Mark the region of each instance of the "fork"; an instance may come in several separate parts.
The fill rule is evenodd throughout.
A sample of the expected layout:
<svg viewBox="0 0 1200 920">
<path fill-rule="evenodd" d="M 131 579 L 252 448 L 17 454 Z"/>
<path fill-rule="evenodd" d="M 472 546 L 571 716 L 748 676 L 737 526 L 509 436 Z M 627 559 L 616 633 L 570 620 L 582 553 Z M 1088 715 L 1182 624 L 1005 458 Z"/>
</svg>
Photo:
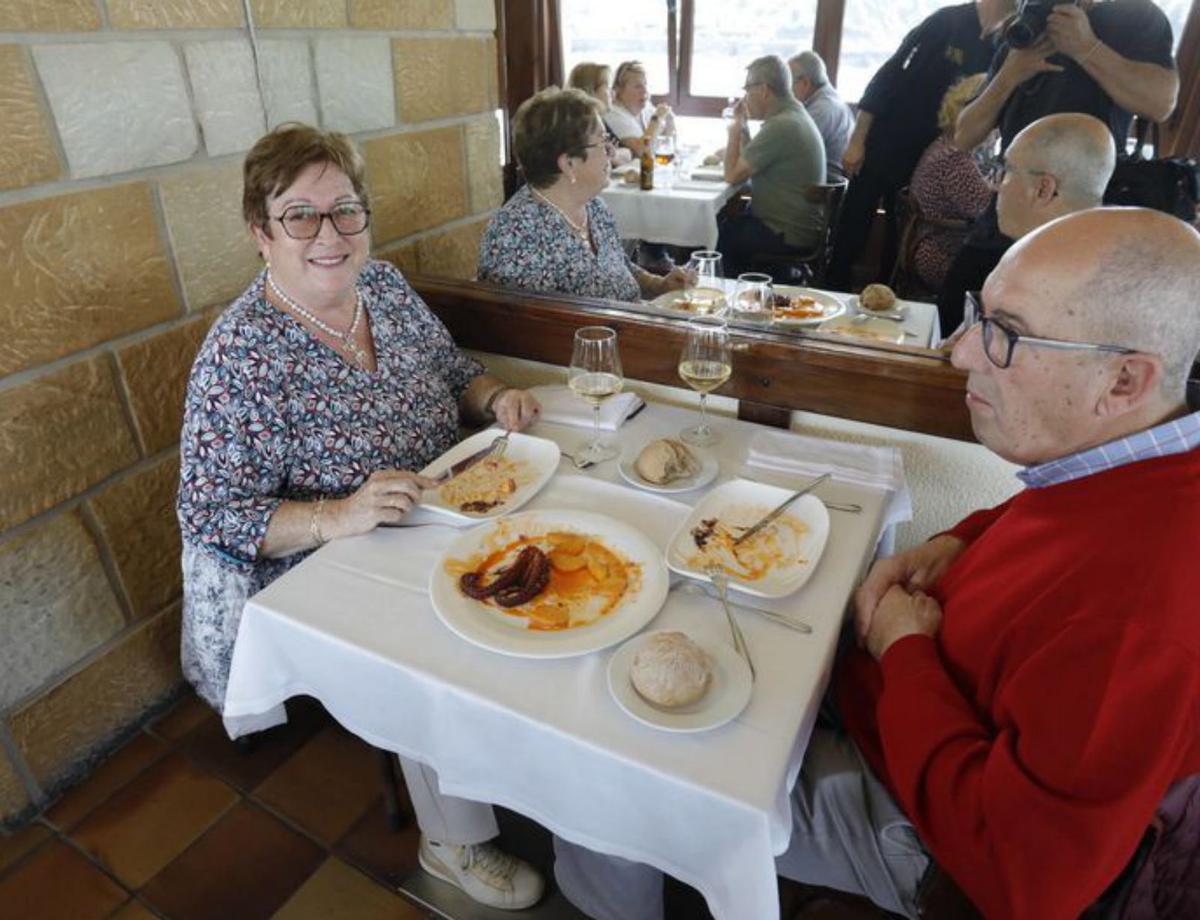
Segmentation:
<svg viewBox="0 0 1200 920">
<path fill-rule="evenodd" d="M 499 458 L 503 456 L 508 446 L 511 431 L 506 430 L 503 434 L 494 439 L 491 445 L 491 452 L 490 457 Z"/>
<path fill-rule="evenodd" d="M 724 569 L 718 564 L 711 564 L 705 567 L 705 571 L 718 590 L 723 609 L 732 633 L 735 650 L 745 659 L 751 674 L 752 682 L 756 677 L 755 671 L 745 638 L 731 612 L 727 596 L 728 576 Z"/>
<path fill-rule="evenodd" d="M 573 455 L 565 451 L 560 449 L 560 453 L 562 457 L 570 461 L 577 470 L 586 470 L 595 465 L 596 461 L 584 460 L 582 461 Z"/>
</svg>

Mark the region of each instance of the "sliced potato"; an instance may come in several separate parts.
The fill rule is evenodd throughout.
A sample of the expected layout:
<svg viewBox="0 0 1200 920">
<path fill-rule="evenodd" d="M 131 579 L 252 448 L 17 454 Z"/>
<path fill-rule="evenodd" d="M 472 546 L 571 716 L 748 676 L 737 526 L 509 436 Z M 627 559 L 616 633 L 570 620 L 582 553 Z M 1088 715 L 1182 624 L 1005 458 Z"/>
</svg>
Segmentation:
<svg viewBox="0 0 1200 920">
<path fill-rule="evenodd" d="M 552 567 L 556 570 L 562 572 L 575 572 L 585 567 L 588 563 L 588 559 L 581 554 L 573 554 L 560 547 L 549 554 L 549 560 Z"/>
</svg>

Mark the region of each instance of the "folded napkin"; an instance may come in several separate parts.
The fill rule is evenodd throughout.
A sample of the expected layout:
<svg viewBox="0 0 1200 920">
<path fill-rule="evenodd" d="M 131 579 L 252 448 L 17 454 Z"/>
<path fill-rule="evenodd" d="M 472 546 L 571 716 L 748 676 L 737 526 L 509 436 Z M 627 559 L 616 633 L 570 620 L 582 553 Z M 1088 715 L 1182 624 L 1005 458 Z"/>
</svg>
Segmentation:
<svg viewBox="0 0 1200 920">
<path fill-rule="evenodd" d="M 912 502 L 904 471 L 902 454 L 898 448 L 869 446 L 860 444 L 834 441 L 786 432 L 760 431 L 753 436 L 748 447 L 746 466 L 748 472 L 758 468 L 772 473 L 800 477 L 815 477 L 829 471 L 834 479 L 849 483 L 889 491 L 891 495 L 884 513 L 883 528 L 886 532 L 895 525 L 912 519 Z"/>
<path fill-rule="evenodd" d="M 724 182 L 724 170 L 722 165 L 715 165 L 713 166 L 702 166 L 694 168 L 690 174 L 691 179 L 695 180 Z"/>
<path fill-rule="evenodd" d="M 566 385 L 545 385 L 531 388 L 530 392 L 538 399 L 542 407 L 541 420 L 548 423 L 585 427 L 592 427 L 593 413 L 592 405 L 574 394 Z M 600 404 L 599 427 L 606 431 L 615 431 L 629 418 L 644 406 L 644 402 L 636 393 L 624 392 L 606 399 Z"/>
</svg>

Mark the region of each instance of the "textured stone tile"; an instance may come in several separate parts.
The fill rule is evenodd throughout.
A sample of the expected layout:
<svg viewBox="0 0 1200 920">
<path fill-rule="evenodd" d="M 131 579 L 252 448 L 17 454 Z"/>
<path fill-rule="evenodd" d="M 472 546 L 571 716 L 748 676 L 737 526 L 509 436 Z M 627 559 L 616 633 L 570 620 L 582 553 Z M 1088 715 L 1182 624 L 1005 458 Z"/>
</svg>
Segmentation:
<svg viewBox="0 0 1200 920">
<path fill-rule="evenodd" d="M 464 30 L 475 30 L 494 31 L 496 27 L 494 0 L 456 0 L 456 20 L 458 28 Z"/>
<path fill-rule="evenodd" d="M 484 71 L 484 77 L 487 99 L 487 108 L 493 110 L 500 107 L 499 80 L 499 70 L 498 43 L 494 37 L 490 37 L 483 40 L 483 50 L 481 61 Z"/>
<path fill-rule="evenodd" d="M 249 42 L 241 39 L 220 41 L 187 43 L 183 47 L 196 110 L 208 153 L 213 156 L 248 150 L 265 132 L 265 117 L 257 86 L 253 59 Z"/>
<path fill-rule="evenodd" d="M 137 451 L 116 394 L 110 361 L 102 356 L 61 369 L 0 393 L 0 530 L 7 529 L 81 492 L 137 459 Z"/>
<path fill-rule="evenodd" d="M 215 305 L 226 305 L 244 291 L 261 267 L 261 261 L 242 215 L 242 165 L 239 160 L 192 169 L 162 179 L 159 186 L 166 222 L 189 310 L 194 312 Z"/>
<path fill-rule="evenodd" d="M 424 920 L 427 914 L 398 895 L 371 880 L 336 857 L 330 857 L 295 893 L 274 916 L 271 920 L 325 920 L 336 916 L 340 920 Z"/>
<path fill-rule="evenodd" d="M 73 177 L 80 178 L 112 174 L 185 160 L 197 152 L 198 140 L 184 77 L 175 49 L 168 42 L 150 41 L 35 46 L 35 61 L 52 110 Z"/>
<path fill-rule="evenodd" d="M 45 819 L 61 831 L 67 832 L 94 810 L 168 753 L 170 749 L 161 741 L 145 733 L 136 733 L 133 738 L 96 768 L 79 784 L 68 790 L 45 814 Z"/>
<path fill-rule="evenodd" d="M 399 3 L 394 0 L 349 0 L 350 10 L 350 23 L 353 28 L 387 30 L 412 29 L 447 29 L 455 27 L 455 12 L 453 0 L 405 0 Z"/>
<path fill-rule="evenodd" d="M 0 824 L 13 817 L 29 805 L 29 801 L 24 785 L 4 752 L 0 751 Z M 0 838 L 0 874 L 10 862 L 27 852 L 24 848 L 20 854 L 16 854 L 16 842 L 11 839 L 7 840 Z"/>
<path fill-rule="evenodd" d="M 0 544 L 0 709 L 5 709 L 123 629 L 124 619 L 104 570 L 96 546 L 77 513 L 70 512 Z"/>
<path fill-rule="evenodd" d="M 286 121 L 298 121 L 313 125 L 318 125 L 318 114 L 314 88 L 312 66 L 308 42 L 299 40 L 267 40 L 259 40 L 259 59 L 268 129 L 273 128 Z"/>
<path fill-rule="evenodd" d="M 385 37 L 375 38 L 317 38 L 315 45 L 316 68 L 323 122 L 326 128 L 350 133 L 390 127 L 395 124 L 395 104 L 390 41 Z"/>
<path fill-rule="evenodd" d="M 494 116 L 489 116 L 468 123 L 465 127 L 466 151 L 471 213 L 479 213 L 489 211 L 503 204 L 503 178 L 500 157 L 500 129 Z"/>
<path fill-rule="evenodd" d="M 390 262 L 398 268 L 406 276 L 420 272 L 418 246 L 415 242 L 402 245 L 384 249 L 376 253 L 377 258 Z"/>
<path fill-rule="evenodd" d="M 135 721 L 145 710 L 171 693 L 181 681 L 179 659 L 179 606 L 175 606 L 130 631 L 94 661 L 53 689 L 9 716 L 9 726 L 19 749 L 42 786 L 49 787 L 121 729 Z"/>
<path fill-rule="evenodd" d="M 420 267 L 423 274 L 466 280 L 474 279 L 477 270 L 480 241 L 487 221 L 478 221 L 473 223 L 457 227 L 447 232 L 422 239 L 418 242 Z"/>
<path fill-rule="evenodd" d="M 101 534 L 116 565 L 118 574 L 131 603 L 133 615 L 137 620 L 151 615 L 179 596 L 182 589 L 180 562 L 180 534 L 174 507 L 179 478 L 179 457 L 172 452 L 151 468 L 130 474 L 89 499 L 101 528 Z"/>
<path fill-rule="evenodd" d="M 170 277 L 166 255 L 155 220 L 149 188 L 139 182 L 27 202 L 0 209 L 0 303 L 7 307 L 0 311 L 0 376 L 38 365 L 182 314 Z"/>
<path fill-rule="evenodd" d="M 495 47 L 492 39 L 463 38 L 397 38 L 392 41 L 399 114 L 402 121 L 414 122 L 484 111 L 492 107 L 489 69 L 495 71 Z"/>
<path fill-rule="evenodd" d="M 429 131 L 367 140 L 362 145 L 372 197 L 373 236 L 378 243 L 387 243 L 421 230 L 440 225 L 467 213 L 467 196 L 463 168 L 462 132 L 458 126 Z"/>
<path fill-rule="evenodd" d="M 129 898 L 128 894 L 64 841 L 53 840 L 0 881 L 0 903 L 4 906 L 5 916 L 16 918 L 38 918 L 42 920 L 102 920 Z"/>
<path fill-rule="evenodd" d="M 4 125 L 5 142 L 0 147 L 0 190 L 22 187 L 58 178 L 60 170 L 50 133 L 38 103 L 31 72 L 22 47 L 17 45 L 0 45 L 0 124 Z"/>
<path fill-rule="evenodd" d="M 190 29 L 213 28 L 241 28 L 244 23 L 241 0 L 107 0 L 110 23 L 116 29 Z"/>
<path fill-rule="evenodd" d="M 259 28 L 338 28 L 347 26 L 345 0 L 251 0 L 255 26 Z"/>
<path fill-rule="evenodd" d="M 118 353 L 118 364 L 128 392 L 131 406 L 148 453 L 153 454 L 177 443 L 182 425 L 183 401 L 192 363 L 209 326 L 213 314 L 207 314 L 194 321 L 126 347 Z"/>
<path fill-rule="evenodd" d="M 101 25 L 99 14 L 94 0 L 8 0 L 0 5 L 0 31 L 23 32 L 61 32 L 98 30 Z"/>
</svg>

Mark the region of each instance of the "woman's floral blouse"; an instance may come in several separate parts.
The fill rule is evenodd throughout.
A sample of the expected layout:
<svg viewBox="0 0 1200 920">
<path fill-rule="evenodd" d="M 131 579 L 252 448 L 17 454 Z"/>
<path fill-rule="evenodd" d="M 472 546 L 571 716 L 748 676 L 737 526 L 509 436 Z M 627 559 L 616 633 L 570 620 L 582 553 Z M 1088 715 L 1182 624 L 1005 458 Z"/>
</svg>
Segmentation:
<svg viewBox="0 0 1200 920">
<path fill-rule="evenodd" d="M 581 241 L 561 214 L 534 196 L 528 185 L 518 191 L 491 219 L 481 242 L 478 279 L 507 287 L 535 292 L 558 293 L 632 302 L 640 298 L 640 290 L 629 260 L 623 251 L 614 219 L 606 204 L 598 196 L 587 203 L 588 223 L 595 251 Z"/>
<path fill-rule="evenodd" d="M 458 434 L 458 400 L 482 366 L 459 351 L 442 325 L 392 265 L 370 261 L 359 279 L 376 352 L 376 372 L 361 369 L 315 338 L 291 316 L 263 299 L 264 274 L 218 318 L 198 353 L 187 390 L 181 444 L 181 478 L 177 509 L 183 537 L 184 599 L 182 654 L 184 674 L 211 706 L 221 708 L 243 602 L 301 560 L 306 552 L 279 559 L 261 558 L 260 549 L 272 515 L 282 501 L 348 496 L 377 469 L 419 470 L 454 444 Z"/>
</svg>

